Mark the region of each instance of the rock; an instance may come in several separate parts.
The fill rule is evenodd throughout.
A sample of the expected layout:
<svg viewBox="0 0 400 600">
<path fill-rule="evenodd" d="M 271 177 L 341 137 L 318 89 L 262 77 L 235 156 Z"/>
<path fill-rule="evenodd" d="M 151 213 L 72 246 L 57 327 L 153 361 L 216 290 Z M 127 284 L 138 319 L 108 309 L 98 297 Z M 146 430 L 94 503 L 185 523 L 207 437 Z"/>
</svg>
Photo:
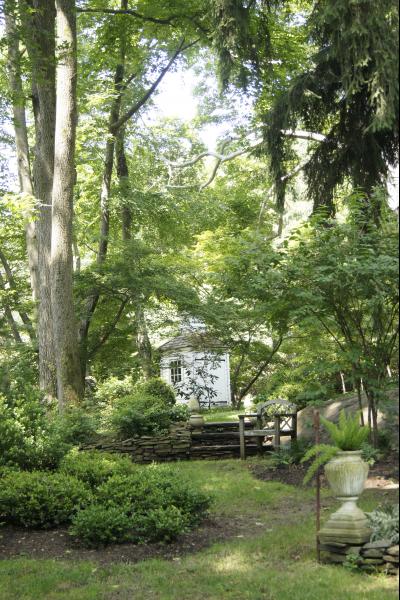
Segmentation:
<svg viewBox="0 0 400 600">
<path fill-rule="evenodd" d="M 391 547 L 387 550 L 387 554 L 394 556 L 399 557 L 399 545 L 396 545 Z"/>
<path fill-rule="evenodd" d="M 376 540 L 378 541 L 370 542 L 364 545 L 364 549 L 366 550 L 373 549 L 386 549 L 392 546 L 392 543 L 388 540 Z"/>
<path fill-rule="evenodd" d="M 363 550 L 362 555 L 366 558 L 382 558 L 383 556 L 384 551 L 382 548 L 381 550 L 377 549 L 366 549 L 368 550 Z"/>
<path fill-rule="evenodd" d="M 385 555 L 387 554 L 383 555 L 383 559 L 387 562 L 397 564 L 398 566 L 399 562 L 399 557 L 395 557 L 390 555 Z"/>
<path fill-rule="evenodd" d="M 342 563 L 346 561 L 347 557 L 347 556 L 343 554 L 339 554 L 329 553 L 325 558 L 326 561 L 332 563 Z"/>
<path fill-rule="evenodd" d="M 379 565 L 383 564 L 384 560 L 383 559 L 375 558 L 366 558 L 362 560 L 365 565 Z"/>
</svg>

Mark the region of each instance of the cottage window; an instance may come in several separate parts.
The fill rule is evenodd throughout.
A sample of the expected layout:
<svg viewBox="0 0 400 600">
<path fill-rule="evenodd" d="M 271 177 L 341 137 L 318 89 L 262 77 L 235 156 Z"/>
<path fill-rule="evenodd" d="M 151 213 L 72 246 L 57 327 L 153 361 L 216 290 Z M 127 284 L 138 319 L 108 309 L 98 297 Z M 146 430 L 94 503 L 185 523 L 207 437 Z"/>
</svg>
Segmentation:
<svg viewBox="0 0 400 600">
<path fill-rule="evenodd" d="M 178 384 L 182 382 L 182 361 L 180 360 L 175 360 L 170 363 L 170 367 L 171 383 L 174 385 Z"/>
</svg>

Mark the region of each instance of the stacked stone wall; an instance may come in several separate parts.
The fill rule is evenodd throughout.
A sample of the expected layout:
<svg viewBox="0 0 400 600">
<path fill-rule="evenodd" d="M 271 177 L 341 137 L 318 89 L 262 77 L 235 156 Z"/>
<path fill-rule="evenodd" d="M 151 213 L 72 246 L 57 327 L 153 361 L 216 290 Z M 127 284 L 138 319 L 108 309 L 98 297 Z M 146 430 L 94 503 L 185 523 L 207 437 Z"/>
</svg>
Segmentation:
<svg viewBox="0 0 400 600">
<path fill-rule="evenodd" d="M 399 568 L 399 545 L 395 545 L 389 540 L 380 540 L 360 545 L 330 542 L 329 544 L 321 544 L 320 548 L 322 560 L 325 562 L 347 564 L 352 565 L 366 571 L 380 571 L 391 574 L 398 574 Z"/>
</svg>

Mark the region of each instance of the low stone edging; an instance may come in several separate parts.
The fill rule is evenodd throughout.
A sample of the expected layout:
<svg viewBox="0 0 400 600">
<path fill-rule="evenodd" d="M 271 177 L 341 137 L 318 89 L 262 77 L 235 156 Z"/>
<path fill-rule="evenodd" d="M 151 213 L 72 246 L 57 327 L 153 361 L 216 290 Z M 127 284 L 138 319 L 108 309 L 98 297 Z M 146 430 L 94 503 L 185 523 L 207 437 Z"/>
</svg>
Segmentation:
<svg viewBox="0 0 400 600">
<path fill-rule="evenodd" d="M 349 544 L 332 542 L 320 545 L 321 554 L 324 562 L 341 564 L 350 563 L 365 571 L 381 571 L 390 574 L 398 574 L 399 566 L 399 544 L 395 545 L 389 540 L 381 540 L 370 542 L 360 545 Z"/>
</svg>

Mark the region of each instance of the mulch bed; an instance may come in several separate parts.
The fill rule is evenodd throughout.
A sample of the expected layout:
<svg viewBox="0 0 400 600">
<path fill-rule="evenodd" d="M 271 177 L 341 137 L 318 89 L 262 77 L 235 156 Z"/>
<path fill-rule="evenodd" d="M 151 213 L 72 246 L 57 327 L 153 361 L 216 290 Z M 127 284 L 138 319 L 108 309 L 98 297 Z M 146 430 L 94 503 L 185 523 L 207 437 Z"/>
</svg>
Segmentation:
<svg viewBox="0 0 400 600">
<path fill-rule="evenodd" d="M 256 478 L 263 481 L 277 481 L 285 484 L 297 486 L 302 486 L 307 469 L 304 465 L 292 465 L 285 467 L 280 467 L 274 468 L 270 466 L 265 466 L 260 464 L 249 465 L 249 469 Z"/>
<path fill-rule="evenodd" d="M 139 545 L 135 544 L 128 544 L 112 545 L 97 549 L 87 549 L 80 546 L 78 541 L 69 535 L 67 528 L 59 528 L 52 530 L 29 530 L 8 526 L 0 527 L 0 559 L 20 557 L 55 559 L 84 560 L 95 561 L 102 565 L 113 563 L 135 563 L 152 558 L 159 558 L 179 561 L 181 557 L 197 552 L 217 542 L 238 537 L 242 538 L 250 536 L 260 530 L 260 524 L 256 519 L 239 518 L 209 518 L 198 528 L 191 532 L 180 536 L 178 540 L 169 544 L 157 543 Z"/>
</svg>

